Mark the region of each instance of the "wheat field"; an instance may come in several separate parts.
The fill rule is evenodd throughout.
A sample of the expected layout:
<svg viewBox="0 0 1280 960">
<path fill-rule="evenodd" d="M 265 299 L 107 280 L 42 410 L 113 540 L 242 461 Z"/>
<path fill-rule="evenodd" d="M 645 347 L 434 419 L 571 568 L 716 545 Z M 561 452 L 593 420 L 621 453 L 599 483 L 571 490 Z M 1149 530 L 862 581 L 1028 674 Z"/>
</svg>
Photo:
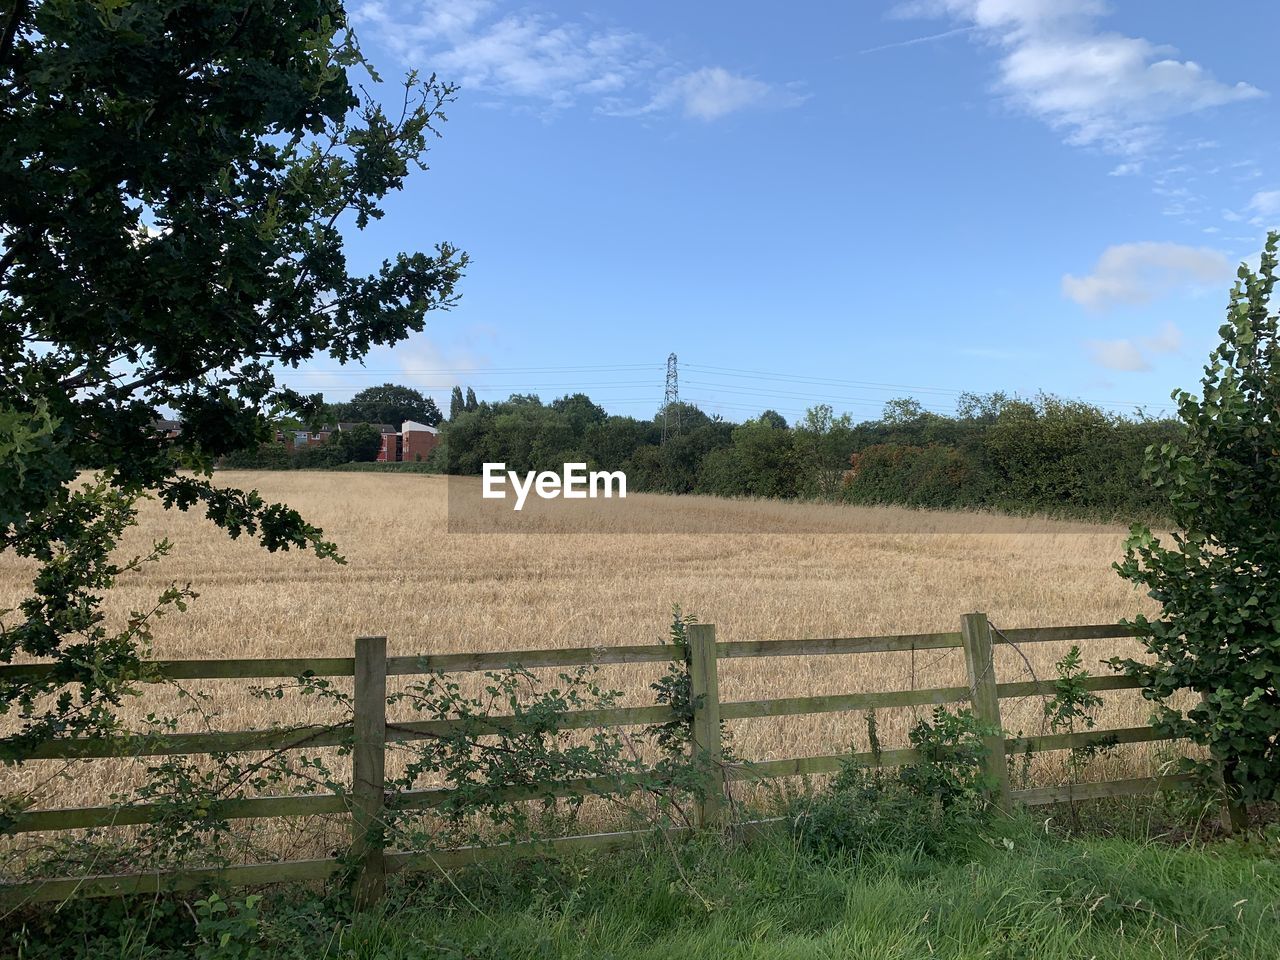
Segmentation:
<svg viewBox="0 0 1280 960">
<path fill-rule="evenodd" d="M 664 511 L 695 511 L 700 533 L 448 533 L 444 478 L 376 473 L 219 473 L 218 483 L 249 486 L 299 509 L 337 542 L 348 562 L 343 566 L 298 552 L 270 555 L 248 540 L 233 541 L 199 515 L 171 512 L 147 502 L 121 553 L 133 554 L 162 536 L 175 542 L 171 557 L 123 580 L 107 601 L 113 620 L 147 607 L 170 581 L 190 582 L 200 594 L 187 611 L 157 622 L 154 655 L 162 658 L 350 656 L 356 635 L 386 634 L 391 655 L 659 642 L 675 605 L 716 627 L 722 641 L 957 631 L 962 613 L 984 610 L 997 628 L 1111 622 L 1149 608 L 1149 602 L 1110 569 L 1122 551 L 1122 527 L 951 514 L 940 517 L 902 509 L 632 496 L 630 508 L 661 519 Z M 905 689 L 966 682 L 959 650 L 922 653 L 728 660 L 720 664 L 722 700 Z M 732 722 L 732 747 L 740 757 L 757 760 L 865 749 L 865 718 L 854 712 Z M 53 781 L 39 762 L 4 771 L 9 791 L 40 790 L 40 807 L 94 804 L 146 773 L 121 761 L 92 761 Z M 248 696 L 245 682 L 207 682 L 215 729 L 249 729 L 321 718 L 314 705 L 291 700 L 268 703 Z M 1017 651 L 998 647 L 1000 681 L 1049 677 L 1067 645 L 1039 643 Z M 661 668 L 652 664 L 602 667 L 601 678 L 630 704 L 652 703 L 649 685 Z M 1097 719 L 1102 727 L 1142 724 L 1149 707 L 1128 691 L 1108 694 Z M 1092 777 L 1152 773 L 1156 748 L 1137 745 L 1102 761 Z M 13 606 L 29 583 L 30 568 L 8 555 L 0 557 L 0 608 Z M 1038 701 L 1004 702 L 1004 726 L 1029 734 L 1045 732 Z M 903 745 L 918 708 L 883 712 L 877 717 L 884 747 Z M 1084 643 L 1085 663 L 1095 674 L 1108 672 L 1098 661 L 1130 650 L 1123 640 Z M 133 717 L 167 705 L 151 692 L 125 706 Z M 1037 780 L 1061 777 L 1061 757 L 1037 762 Z"/>
</svg>

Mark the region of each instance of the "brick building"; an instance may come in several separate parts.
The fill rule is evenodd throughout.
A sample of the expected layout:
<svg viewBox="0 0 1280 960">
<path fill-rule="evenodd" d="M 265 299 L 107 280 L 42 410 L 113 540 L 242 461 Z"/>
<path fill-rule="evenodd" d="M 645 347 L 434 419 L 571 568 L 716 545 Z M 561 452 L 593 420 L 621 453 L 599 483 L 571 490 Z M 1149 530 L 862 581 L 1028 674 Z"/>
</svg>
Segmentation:
<svg viewBox="0 0 1280 960">
<path fill-rule="evenodd" d="M 439 432 L 437 428 L 413 421 L 405 421 L 401 428 L 400 454 L 396 459 L 409 462 L 422 462 L 439 442 Z"/>
<path fill-rule="evenodd" d="M 379 462 L 423 461 L 439 441 L 439 432 L 436 428 L 413 421 L 405 421 L 399 430 L 391 424 L 372 424 L 381 434 L 381 446 L 375 459 Z M 359 424 L 352 422 L 342 422 L 335 424 L 326 424 L 317 431 L 298 430 L 277 432 L 276 439 L 290 449 L 320 445 L 326 442 L 332 433 L 350 430 Z"/>
</svg>

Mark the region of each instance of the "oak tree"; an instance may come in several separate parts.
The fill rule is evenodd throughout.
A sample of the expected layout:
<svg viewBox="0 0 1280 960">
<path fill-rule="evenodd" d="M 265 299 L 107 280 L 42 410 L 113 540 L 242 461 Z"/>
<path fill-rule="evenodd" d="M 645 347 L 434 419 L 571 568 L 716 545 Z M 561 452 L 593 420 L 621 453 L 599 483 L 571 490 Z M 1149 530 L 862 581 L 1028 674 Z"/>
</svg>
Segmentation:
<svg viewBox="0 0 1280 960">
<path fill-rule="evenodd" d="M 297 512 L 248 490 L 219 486 L 210 472 L 215 458 L 268 440 L 272 416 L 313 417 L 318 401 L 281 385 L 279 373 L 318 356 L 346 363 L 422 329 L 427 312 L 450 306 L 467 257 L 445 242 L 424 251 L 393 253 L 368 273 L 349 265 L 343 237 L 383 216 L 382 200 L 424 162 L 455 88 L 434 78 L 407 77 L 387 108 L 352 77 L 378 79 L 362 56 L 340 0 L 15 0 L 0 13 L 0 370 L 0 547 L 36 562 L 31 594 L 2 618 L 0 663 L 23 654 L 53 661 L 53 673 L 0 681 L 0 712 L 17 713 L 0 755 L 14 761 L 50 735 L 101 733 L 113 727 L 114 706 L 140 672 L 152 619 L 191 595 L 177 584 L 121 624 L 104 617 L 102 596 L 122 574 L 168 551 L 163 541 L 132 561 L 115 550 L 142 496 L 155 496 L 166 508 L 199 509 L 232 537 L 251 536 L 271 551 L 302 547 L 339 561 L 338 549 Z M 178 429 L 156 427 L 161 415 L 180 422 Z M 47 696 L 74 682 L 79 692 Z"/>
</svg>

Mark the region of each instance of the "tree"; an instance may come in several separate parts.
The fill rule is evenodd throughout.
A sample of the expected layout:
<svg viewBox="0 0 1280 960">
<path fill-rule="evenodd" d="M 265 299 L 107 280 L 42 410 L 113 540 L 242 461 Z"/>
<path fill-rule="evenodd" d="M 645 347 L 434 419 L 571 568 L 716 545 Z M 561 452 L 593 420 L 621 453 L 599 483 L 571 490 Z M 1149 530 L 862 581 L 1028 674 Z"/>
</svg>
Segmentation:
<svg viewBox="0 0 1280 960">
<path fill-rule="evenodd" d="M 329 437 L 325 445 L 335 448 L 335 462 L 341 463 L 352 462 L 371 462 L 376 460 L 382 444 L 382 434 L 377 428 L 368 423 L 358 423 L 349 429 L 333 432 Z"/>
<path fill-rule="evenodd" d="M 920 419 L 924 414 L 923 408 L 919 401 L 910 397 L 889 399 L 883 406 L 882 420 L 887 424 L 897 425 L 911 422 Z"/>
<path fill-rule="evenodd" d="M 471 412 L 477 410 L 479 405 L 474 390 L 469 386 L 466 391 L 466 395 L 464 407 L 467 412 Z"/>
<path fill-rule="evenodd" d="M 398 427 L 407 419 L 436 427 L 443 418 L 433 398 L 424 395 L 418 390 L 400 385 L 387 383 L 367 388 L 357 393 L 348 403 L 341 405 L 338 420 L 390 425 Z"/>
<path fill-rule="evenodd" d="M 592 402 L 586 394 L 577 393 L 553 400 L 549 407 L 567 421 L 575 438 L 584 437 L 590 426 L 607 420 L 607 413 L 602 407 Z"/>
<path fill-rule="evenodd" d="M 455 385 L 452 389 L 450 401 L 449 418 L 451 421 L 456 419 L 465 409 L 465 403 L 460 385 Z"/>
<path fill-rule="evenodd" d="M 1200 398 L 1182 390 L 1174 393 L 1183 436 L 1147 450 L 1147 476 L 1167 494 L 1174 530 L 1167 545 L 1142 526 L 1134 526 L 1125 557 L 1116 567 L 1121 576 L 1147 588 L 1162 610 L 1156 620 L 1139 615 L 1131 624 L 1154 661 L 1116 661 L 1144 684 L 1144 695 L 1157 704 L 1156 723 L 1162 732 L 1207 746 L 1220 761 L 1228 794 L 1247 803 L 1274 799 L 1280 791 L 1280 691 L 1280 457 L 1280 341 L 1277 317 L 1270 312 L 1280 234 L 1269 234 L 1257 273 L 1241 265 L 1218 344 L 1205 368 Z M 1199 703 L 1185 710 L 1170 703 L 1175 694 L 1188 690 L 1200 696 Z"/>
<path fill-rule="evenodd" d="M 766 413 L 756 420 L 750 420 L 732 430 L 731 446 L 711 451 L 704 460 L 699 477 L 699 491 L 726 496 L 795 497 L 799 491 L 797 485 L 804 473 L 797 459 L 793 433 L 781 425 Z"/>
<path fill-rule="evenodd" d="M 980 420 L 988 423 L 994 421 L 1013 400 L 1002 391 L 994 391 L 986 394 L 964 391 L 959 395 L 956 405 L 958 419 Z"/>
<path fill-rule="evenodd" d="M 836 416 L 831 405 L 820 404 L 808 409 L 804 417 L 795 424 L 796 447 L 799 463 L 803 465 L 804 483 L 809 493 L 825 499 L 837 499 L 841 494 L 844 474 L 848 467 L 850 454 L 854 446 L 851 416 L 847 413 Z"/>
<path fill-rule="evenodd" d="M 174 585 L 118 632 L 105 623 L 101 597 L 121 575 L 165 554 L 164 541 L 129 563 L 111 555 L 148 491 L 167 508 L 199 508 L 231 536 L 252 535 L 268 550 L 306 548 L 339 561 L 338 548 L 294 510 L 245 490 L 215 486 L 210 476 L 214 458 L 270 439 L 269 413 L 311 420 L 320 401 L 277 385 L 276 371 L 324 354 L 342 364 L 422 329 L 427 311 L 450 306 L 467 258 L 448 244 L 387 259 L 370 275 L 349 274 L 340 225 L 363 230 L 422 159 L 455 89 L 435 79 L 407 78 L 391 112 L 353 88 L 347 74 L 366 67 L 339 0 L 263 4 L 252 0 L 140 0 L 122 5 L 80 0 L 17 0 L 5 7 L 0 45 L 0 384 L 0 547 L 37 563 L 31 595 L 7 616 L 0 637 L 0 662 L 21 653 L 54 661 L 50 678 L 0 684 L 0 713 L 14 713 L 0 756 L 13 761 L 50 735 L 105 733 L 114 726 L 114 707 L 138 676 L 153 617 L 184 604 L 193 591 Z M 162 411 L 182 420 L 179 436 L 162 436 L 152 425 Z M 82 683 L 80 698 L 47 696 L 71 682 Z"/>
</svg>

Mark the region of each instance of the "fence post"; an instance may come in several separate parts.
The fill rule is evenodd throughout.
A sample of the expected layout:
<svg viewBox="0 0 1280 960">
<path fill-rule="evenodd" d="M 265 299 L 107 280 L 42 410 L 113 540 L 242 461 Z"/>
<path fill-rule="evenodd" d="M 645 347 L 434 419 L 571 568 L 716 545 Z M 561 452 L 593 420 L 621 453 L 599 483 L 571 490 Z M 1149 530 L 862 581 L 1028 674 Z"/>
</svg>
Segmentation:
<svg viewBox="0 0 1280 960">
<path fill-rule="evenodd" d="M 985 613 L 963 614 L 961 630 L 970 690 L 971 705 L 976 718 L 996 731 L 984 738 L 986 775 L 994 783 L 991 798 L 999 810 L 1008 813 L 1011 808 L 1011 791 L 994 664 L 990 624 Z"/>
<path fill-rule="evenodd" d="M 690 624 L 686 629 L 687 651 L 693 709 L 692 728 L 692 751 L 695 758 L 704 756 L 711 766 L 705 797 L 697 804 L 696 817 L 698 826 L 719 825 L 723 815 L 725 781 L 722 758 L 721 726 L 715 624 Z"/>
<path fill-rule="evenodd" d="M 385 888 L 385 866 L 383 857 L 384 821 L 386 706 L 386 638 L 365 636 L 355 640 L 352 800 L 352 853 L 358 865 L 355 887 L 355 900 L 358 908 L 363 909 L 381 901 Z"/>
</svg>

